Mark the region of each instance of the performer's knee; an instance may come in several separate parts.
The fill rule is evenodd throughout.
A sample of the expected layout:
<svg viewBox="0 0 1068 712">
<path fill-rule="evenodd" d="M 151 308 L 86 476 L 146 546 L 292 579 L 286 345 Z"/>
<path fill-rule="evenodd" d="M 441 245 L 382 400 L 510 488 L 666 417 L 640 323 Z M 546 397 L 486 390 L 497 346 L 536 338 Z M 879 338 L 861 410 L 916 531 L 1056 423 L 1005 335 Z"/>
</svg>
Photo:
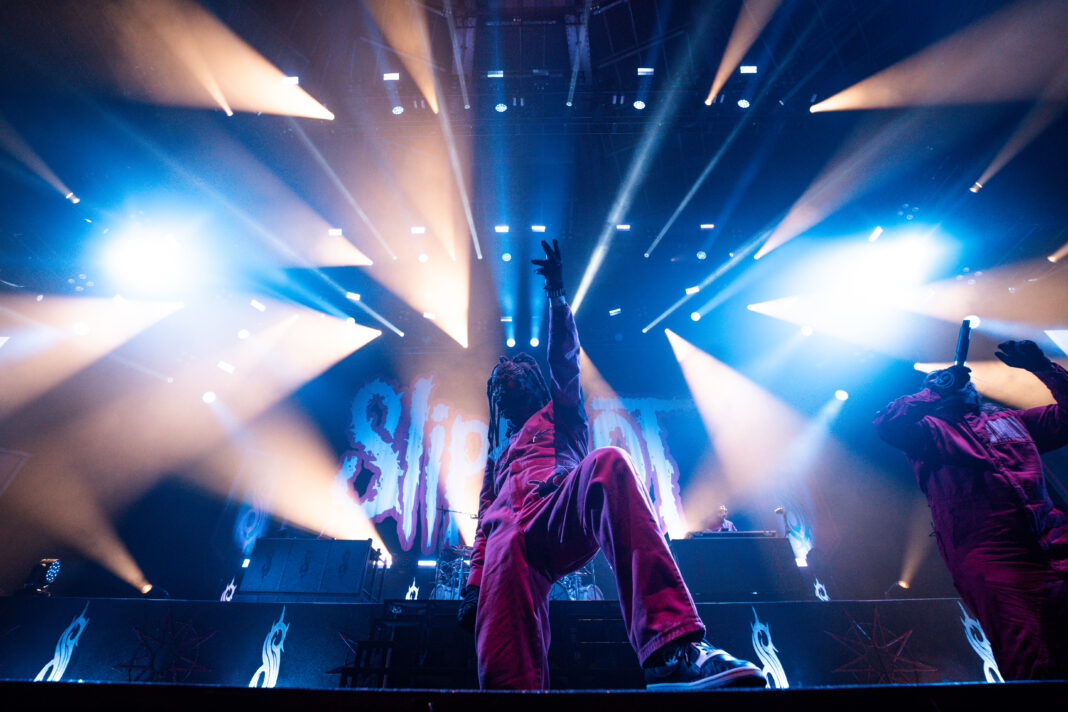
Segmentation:
<svg viewBox="0 0 1068 712">
<path fill-rule="evenodd" d="M 591 477 L 608 489 L 614 490 L 623 487 L 637 487 L 637 481 L 636 470 L 628 453 L 618 447 L 602 447 L 593 451 L 590 455 L 594 462 L 594 466 L 591 470 Z"/>
</svg>

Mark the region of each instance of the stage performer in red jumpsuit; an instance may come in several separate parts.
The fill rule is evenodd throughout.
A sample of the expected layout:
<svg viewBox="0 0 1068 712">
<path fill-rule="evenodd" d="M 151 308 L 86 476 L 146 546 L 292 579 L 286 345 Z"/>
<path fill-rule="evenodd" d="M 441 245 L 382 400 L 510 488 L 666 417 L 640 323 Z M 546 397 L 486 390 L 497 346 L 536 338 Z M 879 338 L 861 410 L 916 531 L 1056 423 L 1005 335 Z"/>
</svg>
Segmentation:
<svg viewBox="0 0 1068 712">
<path fill-rule="evenodd" d="M 543 241 L 547 259 L 533 261 L 545 279 L 550 302 L 547 384 L 533 358 L 526 354 L 500 359 L 486 386 L 490 405 L 490 451 L 480 496 L 479 519 L 471 567 L 459 614 L 461 624 L 475 629 L 479 682 L 483 689 L 548 689 L 549 610 L 548 597 L 552 582 L 586 564 L 601 549 L 615 572 L 624 622 L 650 688 L 696 690 L 729 685 L 766 686 L 760 669 L 704 642 L 704 627 L 652 512 L 651 505 L 627 453 L 615 447 L 589 451 L 589 430 L 579 383 L 579 341 L 572 313 L 564 298 L 562 263 L 556 240 L 552 247 Z M 499 443 L 499 418 L 506 423 L 505 440 Z"/>
<path fill-rule="evenodd" d="M 905 452 L 930 506 L 939 549 L 967 606 L 976 614 L 990 643 L 1000 672 L 1006 680 L 1068 679 L 1068 517 L 1054 506 L 1047 491 L 1040 454 L 1068 444 L 1068 372 L 1050 361 L 1032 341 L 1009 341 L 999 345 L 997 355 L 1006 365 L 1031 371 L 1052 393 L 1057 404 L 1023 410 L 1000 410 L 983 405 L 963 365 L 928 374 L 921 392 L 897 399 L 876 416 L 875 426 L 881 438 Z"/>
</svg>

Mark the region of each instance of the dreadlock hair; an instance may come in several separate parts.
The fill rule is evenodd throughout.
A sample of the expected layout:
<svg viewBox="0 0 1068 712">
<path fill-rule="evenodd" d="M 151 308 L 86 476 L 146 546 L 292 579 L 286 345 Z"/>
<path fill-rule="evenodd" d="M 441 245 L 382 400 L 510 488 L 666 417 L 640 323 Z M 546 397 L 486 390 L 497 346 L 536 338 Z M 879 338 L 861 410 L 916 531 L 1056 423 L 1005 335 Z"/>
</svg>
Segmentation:
<svg viewBox="0 0 1068 712">
<path fill-rule="evenodd" d="M 498 363 L 493 369 L 487 383 L 487 396 L 489 403 L 490 419 L 488 432 L 489 450 L 492 454 L 498 448 L 500 436 L 499 432 L 500 406 L 494 392 L 498 384 L 509 379 L 515 379 L 524 390 L 532 393 L 543 403 L 547 403 L 550 399 L 549 389 L 539 366 L 534 358 L 528 354 L 520 352 L 512 359 L 500 355 Z M 515 428 L 522 424 L 510 424 L 505 436 L 510 436 Z"/>
</svg>

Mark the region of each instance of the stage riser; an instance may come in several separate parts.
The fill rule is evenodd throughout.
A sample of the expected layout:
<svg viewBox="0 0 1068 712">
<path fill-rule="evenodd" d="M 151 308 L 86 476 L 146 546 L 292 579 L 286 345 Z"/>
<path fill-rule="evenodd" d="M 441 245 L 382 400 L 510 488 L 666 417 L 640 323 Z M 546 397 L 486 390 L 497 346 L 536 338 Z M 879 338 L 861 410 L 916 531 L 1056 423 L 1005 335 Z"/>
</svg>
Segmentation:
<svg viewBox="0 0 1068 712">
<path fill-rule="evenodd" d="M 105 599 L 0 598 L 0 679 L 33 680 L 56 655 L 60 637 L 83 612 L 86 621 L 60 679 L 123 682 L 131 680 L 248 686 L 262 666 L 258 682 L 272 672 L 264 657 L 265 640 L 276 623 L 287 626 L 274 666 L 276 687 L 336 688 L 342 676 L 335 670 L 355 660 L 350 646 L 369 637 L 375 619 L 383 616 L 382 604 L 251 603 Z M 782 602 L 698 604 L 699 612 L 709 629 L 708 638 L 734 654 L 760 663 L 753 644 L 755 619 L 766 625 L 789 685 L 794 688 L 833 685 L 984 681 L 983 662 L 966 639 L 961 610 L 956 598 L 891 601 Z M 616 602 L 553 602 L 552 615 L 551 675 L 554 689 L 633 688 L 641 686 L 641 672 L 628 644 Z M 397 649 L 392 686 L 469 688 L 475 686 L 473 639 L 453 624 L 457 601 L 435 601 L 416 604 L 429 607 L 428 652 L 417 666 L 411 650 Z"/>
</svg>

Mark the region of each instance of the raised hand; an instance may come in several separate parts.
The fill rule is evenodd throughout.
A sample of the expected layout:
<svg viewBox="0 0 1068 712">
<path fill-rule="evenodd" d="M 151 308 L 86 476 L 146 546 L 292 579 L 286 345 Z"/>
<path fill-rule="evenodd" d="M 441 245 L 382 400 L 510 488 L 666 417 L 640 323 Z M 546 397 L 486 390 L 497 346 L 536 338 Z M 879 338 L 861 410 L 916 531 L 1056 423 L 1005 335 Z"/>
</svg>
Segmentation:
<svg viewBox="0 0 1068 712">
<path fill-rule="evenodd" d="M 1032 372 L 1047 369 L 1051 362 L 1034 342 L 1029 340 L 1022 341 L 1007 341 L 998 345 L 998 350 L 994 355 L 1007 365 L 1011 367 L 1024 369 Z"/>
<path fill-rule="evenodd" d="M 552 296 L 561 296 L 564 292 L 561 255 L 557 240 L 553 239 L 552 246 L 542 239 L 541 244 L 545 252 L 546 258 L 530 260 L 537 267 L 536 272 L 545 278 L 545 289 Z"/>
</svg>

